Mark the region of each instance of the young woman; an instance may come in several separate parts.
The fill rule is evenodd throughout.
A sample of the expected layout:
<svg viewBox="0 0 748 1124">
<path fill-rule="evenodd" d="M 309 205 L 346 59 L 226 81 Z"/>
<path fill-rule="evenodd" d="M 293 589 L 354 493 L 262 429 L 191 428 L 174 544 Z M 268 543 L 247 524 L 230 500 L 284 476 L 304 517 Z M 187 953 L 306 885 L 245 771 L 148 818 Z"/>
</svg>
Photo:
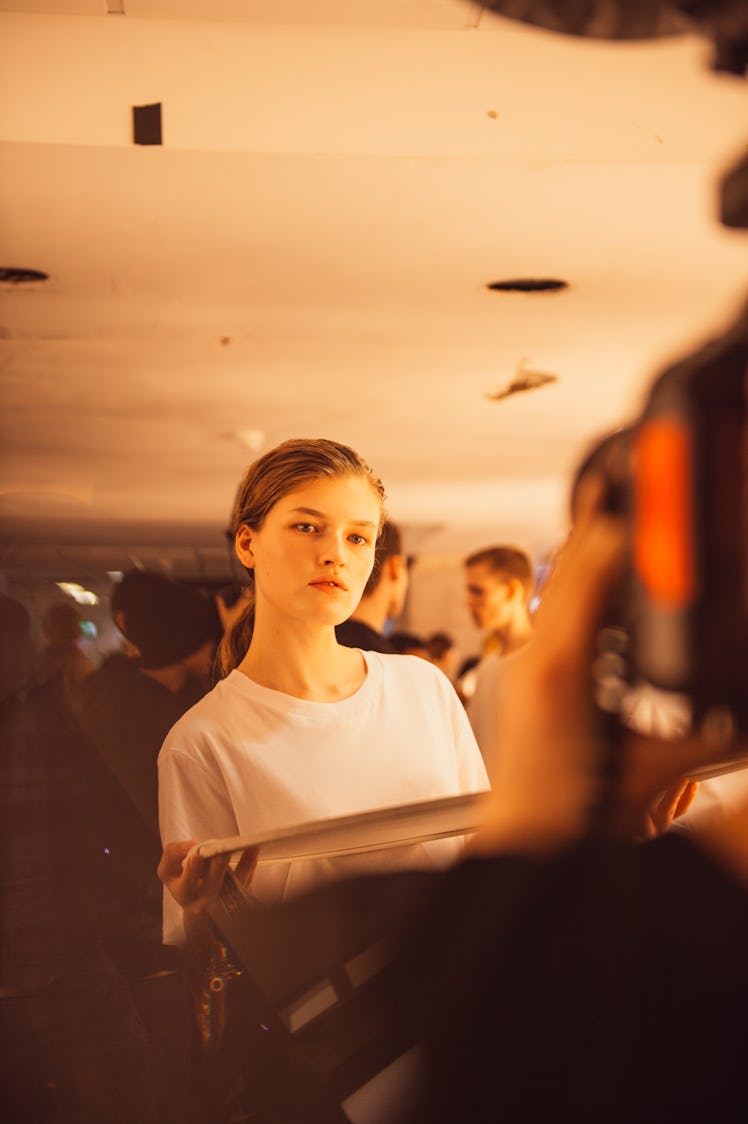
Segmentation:
<svg viewBox="0 0 748 1124">
<path fill-rule="evenodd" d="M 355 451 L 329 440 L 288 440 L 252 463 L 239 488 L 232 518 L 236 554 L 250 575 L 252 594 L 244 614 L 225 637 L 219 654 L 223 680 L 170 730 L 158 759 L 161 832 L 164 843 L 264 832 L 314 820 L 485 789 L 488 785 L 482 760 L 463 709 L 448 679 L 424 659 L 350 649 L 337 643 L 334 629 L 355 610 L 373 565 L 376 540 L 383 520 L 384 489 Z M 446 865 L 460 852 L 457 840 L 444 840 L 362 857 L 259 865 L 251 889 L 260 900 L 277 900 L 309 888 L 323 879 L 391 866 Z M 165 941 L 181 940 L 181 911 L 168 892 L 165 897 Z"/>
</svg>

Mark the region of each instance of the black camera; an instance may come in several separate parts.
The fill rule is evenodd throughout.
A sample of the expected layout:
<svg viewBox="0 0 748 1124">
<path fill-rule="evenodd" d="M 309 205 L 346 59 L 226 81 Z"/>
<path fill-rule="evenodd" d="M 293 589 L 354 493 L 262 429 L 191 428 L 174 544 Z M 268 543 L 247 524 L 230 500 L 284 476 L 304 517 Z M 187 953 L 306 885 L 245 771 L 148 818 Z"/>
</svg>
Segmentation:
<svg viewBox="0 0 748 1124">
<path fill-rule="evenodd" d="M 606 481 L 606 507 L 625 516 L 629 530 L 629 559 L 624 584 L 611 611 L 611 627 L 602 631 L 596 678 L 598 701 L 603 710 L 618 712 L 625 723 L 648 733 L 679 737 L 693 730 L 728 750 L 736 734 L 748 729 L 748 311 L 731 331 L 660 373 L 653 385 L 641 415 L 633 425 L 612 435 L 603 443 L 596 467 L 601 467 Z"/>
</svg>

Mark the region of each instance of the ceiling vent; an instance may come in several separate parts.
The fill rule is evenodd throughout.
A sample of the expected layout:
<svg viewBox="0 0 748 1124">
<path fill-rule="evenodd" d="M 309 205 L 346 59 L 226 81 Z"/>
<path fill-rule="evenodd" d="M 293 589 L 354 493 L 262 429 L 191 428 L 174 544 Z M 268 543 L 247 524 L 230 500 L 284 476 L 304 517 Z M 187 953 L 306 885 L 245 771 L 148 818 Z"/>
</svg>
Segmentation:
<svg viewBox="0 0 748 1124">
<path fill-rule="evenodd" d="M 569 288 L 569 282 L 554 278 L 517 278 L 502 281 L 495 281 L 487 284 L 486 288 L 493 292 L 517 292 L 524 293 L 557 292 Z"/>
<path fill-rule="evenodd" d="M 28 268 L 10 267 L 0 267 L 0 283 L 15 285 L 43 282 L 49 280 L 49 275 L 42 271 Z"/>
</svg>

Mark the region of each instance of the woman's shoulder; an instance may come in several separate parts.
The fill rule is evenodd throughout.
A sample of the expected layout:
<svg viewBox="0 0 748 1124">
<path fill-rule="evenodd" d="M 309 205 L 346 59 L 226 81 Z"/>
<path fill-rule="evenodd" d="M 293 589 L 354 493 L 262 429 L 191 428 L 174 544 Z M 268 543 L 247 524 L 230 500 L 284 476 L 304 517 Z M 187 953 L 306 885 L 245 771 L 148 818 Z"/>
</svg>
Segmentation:
<svg viewBox="0 0 748 1124">
<path fill-rule="evenodd" d="M 226 725 L 227 707 L 231 706 L 232 699 L 236 692 L 236 687 L 232 673 L 225 679 L 219 681 L 215 686 L 196 702 L 176 721 L 167 734 L 162 747 L 162 753 L 179 750 L 194 745 L 198 739 L 207 740 L 220 735 L 220 731 Z"/>
<path fill-rule="evenodd" d="M 417 684 L 423 687 L 429 686 L 443 692 L 453 691 L 452 685 L 447 677 L 440 669 L 427 660 L 417 655 L 377 653 L 367 653 L 367 661 L 371 655 L 381 662 L 383 673 L 385 678 L 398 682 Z"/>
</svg>

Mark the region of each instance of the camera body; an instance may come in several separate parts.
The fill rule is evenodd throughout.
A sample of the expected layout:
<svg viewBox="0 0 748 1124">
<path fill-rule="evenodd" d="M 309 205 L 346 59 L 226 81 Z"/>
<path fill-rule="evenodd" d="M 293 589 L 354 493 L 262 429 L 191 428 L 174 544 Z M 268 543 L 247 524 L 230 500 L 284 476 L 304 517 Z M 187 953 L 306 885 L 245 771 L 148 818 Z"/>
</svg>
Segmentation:
<svg viewBox="0 0 748 1124">
<path fill-rule="evenodd" d="M 619 711 L 624 721 L 637 727 L 635 699 L 645 690 L 665 692 L 678 711 L 677 735 L 694 730 L 727 747 L 737 732 L 748 732 L 748 316 L 743 315 L 734 330 L 665 370 L 654 383 L 637 423 L 615 435 L 604 461 L 607 508 L 625 516 L 628 529 L 628 562 L 624 583 L 612 608 L 612 628 L 603 631 L 601 674 L 596 676 L 603 709 Z M 622 669 L 616 690 L 610 690 L 612 668 Z"/>
</svg>

